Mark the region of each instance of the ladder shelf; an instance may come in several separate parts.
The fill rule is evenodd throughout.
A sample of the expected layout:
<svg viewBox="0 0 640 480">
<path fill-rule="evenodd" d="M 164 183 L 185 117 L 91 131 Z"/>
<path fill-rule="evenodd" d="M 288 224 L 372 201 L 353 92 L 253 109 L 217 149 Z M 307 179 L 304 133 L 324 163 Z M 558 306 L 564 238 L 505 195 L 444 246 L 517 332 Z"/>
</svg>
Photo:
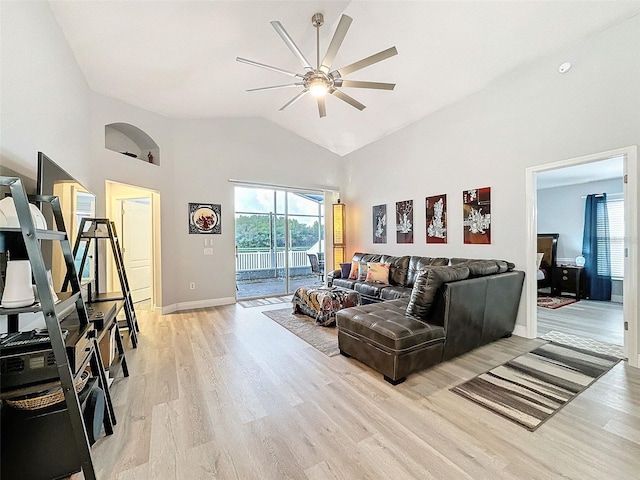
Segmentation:
<svg viewBox="0 0 640 480">
<path fill-rule="evenodd" d="M 49 380 L 20 385 L 21 377 L 14 376 L 10 387 L 6 389 L 4 384 L 10 382 L 4 372 L 1 378 L 2 400 L 14 395 L 46 390 L 50 386 L 61 386 L 64 402 L 37 410 L 21 411 L 2 405 L 2 478 L 40 478 L 43 471 L 56 477 L 82 470 L 85 480 L 96 480 L 87 433 L 75 383 L 88 367 L 103 391 L 107 407 L 103 423 L 106 433 L 111 435 L 115 421 L 110 395 L 93 327 L 89 322 L 58 197 L 54 196 L 27 196 L 21 178 L 0 176 L 0 187 L 8 189 L 13 199 L 20 227 L 0 227 L 0 240 L 9 239 L 26 252 L 38 294 L 39 303 L 21 308 L 0 308 L 0 315 L 6 315 L 8 320 L 8 334 L 0 345 L 0 359 L 9 359 L 17 350 L 8 348 L 7 337 L 19 332 L 19 316 L 25 313 L 42 312 L 48 340 L 37 346 L 52 352 L 55 360 L 50 372 L 54 376 Z M 58 241 L 63 254 L 70 291 L 59 295 L 59 301 L 55 302 L 50 288 L 40 244 L 41 241 Z M 56 230 L 36 230 L 28 201 L 51 205 Z M 63 432 L 68 445 L 64 446 L 48 441 L 48 436 Z M 75 332 L 67 337 L 63 332 L 62 322 L 75 321 L 75 327 L 63 326 L 66 332 Z M 41 449 L 28 444 L 26 451 L 24 442 L 43 442 Z M 69 356 L 69 349 L 75 349 L 74 359 Z"/>
</svg>

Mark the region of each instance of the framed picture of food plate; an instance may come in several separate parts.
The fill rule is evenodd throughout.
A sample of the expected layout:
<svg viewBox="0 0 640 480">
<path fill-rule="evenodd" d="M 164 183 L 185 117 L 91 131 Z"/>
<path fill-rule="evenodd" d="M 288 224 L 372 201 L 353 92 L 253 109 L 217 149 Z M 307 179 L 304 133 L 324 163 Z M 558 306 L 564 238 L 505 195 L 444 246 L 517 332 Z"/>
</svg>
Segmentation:
<svg viewBox="0 0 640 480">
<path fill-rule="evenodd" d="M 484 187 L 463 191 L 463 220 L 464 244 L 491 244 L 491 201 L 490 199 L 491 187 Z"/>
<path fill-rule="evenodd" d="M 221 204 L 199 203 L 189 203 L 189 234 L 221 234 Z"/>
<path fill-rule="evenodd" d="M 396 202 L 396 221 L 397 243 L 400 244 L 413 243 L 414 228 L 413 221 L 413 200 L 408 200 L 406 201 Z"/>
<path fill-rule="evenodd" d="M 373 220 L 373 244 L 387 244 L 387 227 L 386 204 L 385 205 L 372 206 Z"/>
<path fill-rule="evenodd" d="M 446 193 L 442 195 L 433 196 L 425 198 L 426 216 L 426 244 L 443 244 L 447 243 L 447 198 Z"/>
</svg>

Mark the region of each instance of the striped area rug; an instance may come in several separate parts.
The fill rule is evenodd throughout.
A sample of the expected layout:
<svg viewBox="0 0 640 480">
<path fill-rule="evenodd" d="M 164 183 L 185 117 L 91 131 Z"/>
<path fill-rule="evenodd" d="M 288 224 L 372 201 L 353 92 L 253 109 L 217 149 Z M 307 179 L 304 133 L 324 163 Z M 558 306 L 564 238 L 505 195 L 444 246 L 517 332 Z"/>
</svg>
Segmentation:
<svg viewBox="0 0 640 480">
<path fill-rule="evenodd" d="M 452 389 L 452 391 L 528 429 L 533 431 L 619 362 L 619 358 L 578 349 L 569 346 L 552 343 L 548 343 L 528 353 L 519 356 Z"/>
</svg>

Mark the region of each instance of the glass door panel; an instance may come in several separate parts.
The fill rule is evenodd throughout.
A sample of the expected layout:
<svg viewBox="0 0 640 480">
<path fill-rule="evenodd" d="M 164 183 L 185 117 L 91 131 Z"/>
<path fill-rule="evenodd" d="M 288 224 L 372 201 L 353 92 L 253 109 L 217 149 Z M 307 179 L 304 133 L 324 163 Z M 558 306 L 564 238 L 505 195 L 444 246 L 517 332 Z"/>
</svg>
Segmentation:
<svg viewBox="0 0 640 480">
<path fill-rule="evenodd" d="M 322 263 L 324 259 L 324 196 L 320 192 L 313 194 L 275 189 L 244 187 L 237 186 L 235 191 L 236 203 L 236 276 L 237 298 L 252 298 L 293 293 L 298 286 L 322 283 L 324 275 L 312 272 L 309 254 L 314 254 Z"/>
</svg>

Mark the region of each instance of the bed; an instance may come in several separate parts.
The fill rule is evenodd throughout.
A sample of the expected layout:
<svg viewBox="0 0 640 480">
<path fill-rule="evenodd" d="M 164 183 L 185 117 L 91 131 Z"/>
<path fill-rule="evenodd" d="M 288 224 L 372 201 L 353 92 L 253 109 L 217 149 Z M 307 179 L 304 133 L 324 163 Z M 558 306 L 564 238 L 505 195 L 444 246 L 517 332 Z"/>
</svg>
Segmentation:
<svg viewBox="0 0 640 480">
<path fill-rule="evenodd" d="M 555 233 L 549 234 L 537 234 L 538 269 L 537 276 L 538 289 L 552 287 L 553 281 L 553 269 L 556 265 L 557 246 L 559 234 Z"/>
</svg>

